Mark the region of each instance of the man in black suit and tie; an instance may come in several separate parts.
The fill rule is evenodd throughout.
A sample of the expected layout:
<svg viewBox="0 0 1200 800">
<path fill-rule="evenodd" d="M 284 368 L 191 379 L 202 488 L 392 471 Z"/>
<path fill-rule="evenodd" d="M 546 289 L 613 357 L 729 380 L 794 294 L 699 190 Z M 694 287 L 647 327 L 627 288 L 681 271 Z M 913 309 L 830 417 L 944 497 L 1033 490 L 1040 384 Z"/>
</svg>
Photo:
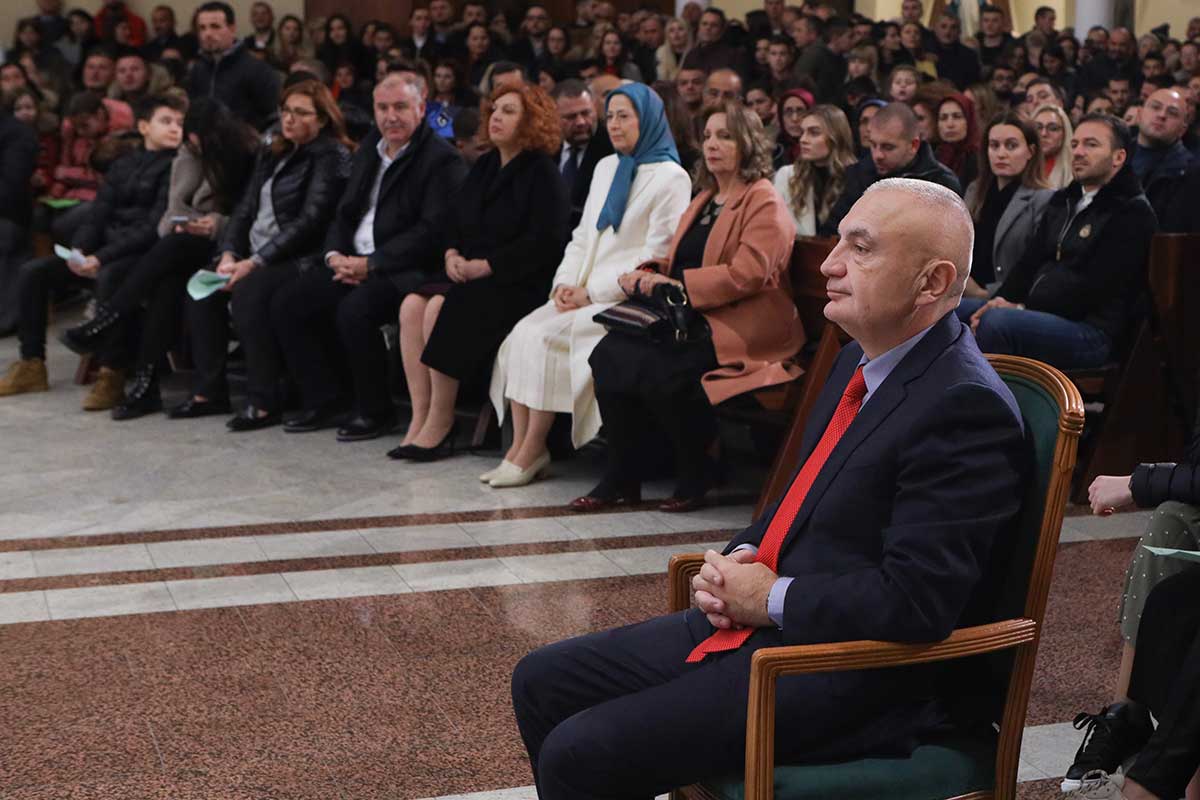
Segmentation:
<svg viewBox="0 0 1200 800">
<path fill-rule="evenodd" d="M 558 109 L 563 141 L 559 157 L 559 171 L 566 184 L 571 203 L 570 229 L 573 231 L 580 221 L 596 164 L 604 157 L 614 152 L 605 124 L 600 126 L 595 101 L 587 86 L 578 80 L 572 79 L 558 83 L 553 93 Z"/>
<path fill-rule="evenodd" d="M 952 191 L 926 182 L 890 178 L 871 187 L 841 222 L 841 240 L 822 267 L 830 300 L 824 314 L 857 339 L 843 350 L 810 418 L 798 471 L 784 497 L 719 553 L 710 550 L 694 583 L 698 608 L 554 644 L 527 655 L 514 671 L 512 686 L 516 716 L 542 800 L 651 797 L 678 786 L 741 772 L 751 655 L 761 647 L 868 639 L 908 642 L 940 641 L 956 627 L 988 563 L 993 543 L 1017 517 L 1024 486 L 1027 451 L 1017 404 L 954 313 L 969 274 L 973 229 L 966 207 Z M 780 763 L 834 761 L 870 754 L 903 755 L 946 720 L 946 697 L 939 697 L 936 668 L 922 667 L 785 677 L 779 681 L 776 753 Z"/>
<path fill-rule="evenodd" d="M 300 384 L 305 411 L 284 423 L 284 430 L 293 433 L 314 431 L 338 424 L 347 399 L 342 392 L 341 370 L 335 363 L 339 340 L 352 376 L 356 415 L 338 430 L 339 441 L 356 441 L 378 437 L 393 428 L 397 417 L 388 392 L 388 365 L 380 326 L 396 322 L 403 297 L 428 279 L 429 264 L 436 263 L 434 225 L 468 172 L 455 147 L 432 131 L 425 120 L 424 80 L 412 72 L 393 72 L 375 87 L 373 97 L 376 128 L 361 144 L 353 160 L 350 179 L 326 238 L 325 269 L 312 269 L 277 295 L 272 310 L 272 319 L 291 373 Z"/>
</svg>

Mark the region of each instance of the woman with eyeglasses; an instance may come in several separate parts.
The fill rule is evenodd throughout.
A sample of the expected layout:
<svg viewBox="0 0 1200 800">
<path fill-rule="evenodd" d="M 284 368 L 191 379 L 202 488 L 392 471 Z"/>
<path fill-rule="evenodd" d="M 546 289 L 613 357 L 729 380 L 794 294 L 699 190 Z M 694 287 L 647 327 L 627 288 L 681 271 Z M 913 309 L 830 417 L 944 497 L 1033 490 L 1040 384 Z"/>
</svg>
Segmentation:
<svg viewBox="0 0 1200 800">
<path fill-rule="evenodd" d="M 1074 180 L 1071 164 L 1070 152 L 1066 145 L 1073 135 L 1073 127 L 1069 117 L 1063 109 L 1052 105 L 1043 105 L 1036 109 L 1032 117 L 1034 128 L 1038 136 L 1044 163 L 1044 177 L 1049 188 L 1056 190 L 1066 187 Z"/>
<path fill-rule="evenodd" d="M 329 90 L 315 80 L 305 80 L 283 89 L 280 108 L 281 134 L 259 153 L 252 176 L 221 237 L 216 272 L 228 279 L 222 291 L 187 305 L 195 368 L 191 398 L 168 414 L 175 419 L 229 412 L 229 402 L 225 371 L 231 315 L 246 357 L 247 398 L 245 407 L 226 424 L 232 432 L 251 431 L 281 423 L 281 383 L 284 377 L 284 364 L 271 322 L 272 302 L 280 288 L 308 269 L 323 269 L 322 247 L 324 234 L 349 177 L 351 143 L 346 134 L 343 117 Z"/>
<path fill-rule="evenodd" d="M 777 142 L 773 157 L 773 168 L 778 170 L 798 159 L 801 151 L 800 143 L 803 127 L 803 121 L 815 104 L 813 94 L 806 89 L 794 88 L 782 92 L 777 104 L 780 121 Z"/>
</svg>

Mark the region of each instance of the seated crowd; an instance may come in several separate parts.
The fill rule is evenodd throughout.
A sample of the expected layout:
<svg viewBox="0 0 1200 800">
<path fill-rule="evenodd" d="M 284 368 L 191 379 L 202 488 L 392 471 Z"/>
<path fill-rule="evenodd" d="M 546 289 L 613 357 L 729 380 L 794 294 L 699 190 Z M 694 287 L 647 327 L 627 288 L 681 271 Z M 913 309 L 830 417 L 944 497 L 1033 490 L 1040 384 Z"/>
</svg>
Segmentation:
<svg viewBox="0 0 1200 800">
<path fill-rule="evenodd" d="M 569 415 L 571 446 L 595 440 L 604 425 L 608 465 L 591 493 L 570 505 L 579 512 L 640 501 L 646 443 L 661 434 L 676 458 L 676 489 L 660 508 L 687 512 L 700 504 L 720 473 L 716 406 L 762 388 L 798 379 L 805 333 L 792 298 L 788 268 L 796 236 L 846 236 L 836 250 L 848 269 L 822 268 L 847 290 L 831 298 L 895 316 L 896 326 L 913 320 L 887 304 L 913 286 L 875 273 L 863 219 L 886 219 L 889 201 L 969 216 L 974 234 L 955 263 L 942 261 L 936 309 L 959 317 L 983 352 L 1028 356 L 1071 371 L 1119 361 L 1147 313 L 1147 259 L 1155 232 L 1200 232 L 1200 17 L 1176 40 L 1164 26 L 1135 39 L 1129 29 L 1056 30 L 1054 10 L 1037 10 L 1033 28 L 1018 38 L 1001 7 L 982 5 L 978 33 L 965 37 L 952 10 L 933 18 L 928 29 L 920 0 L 904 0 L 902 19 L 839 18 L 828 5 L 765 0 L 744 22 L 689 2 L 679 19 L 645 9 L 618 13 L 608 0 L 577 0 L 575 20 L 553 21 L 544 5 L 529 4 L 520 23 L 471 0 L 414 6 L 404 31 L 377 20 L 356 28 L 342 13 L 323 20 L 277 19 L 269 3 L 254 3 L 247 32 L 226 2 L 203 2 L 182 34 L 169 5 L 155 8 L 147 24 L 120 0 L 106 0 L 96 14 L 40 0 L 18 27 L 0 66 L 0 334 L 19 336 L 20 357 L 0 380 L 0 396 L 48 390 L 46 335 L 52 310 L 90 293 L 95 311 L 61 335 L 71 351 L 95 356 L 99 376 L 82 402 L 127 421 L 164 409 L 159 389 L 168 354 L 185 344 L 193 366 L 188 398 L 166 412 L 173 419 L 229 414 L 227 428 L 239 433 L 280 425 L 291 435 L 333 429 L 343 443 L 390 435 L 398 424 L 385 328 L 393 326 L 412 420 L 389 457 L 425 463 L 453 454 L 456 407 L 466 386 L 488 397 L 502 423 L 512 417 L 512 440 L 499 465 L 479 477 L 493 488 L 518 487 L 544 476 L 557 415 Z M 1178 571 L 1139 551 L 1131 569 L 1120 629 L 1128 643 L 1116 703 L 1079 721 L 1090 734 L 1068 776 L 1072 789 L 1148 746 L 1179 754 L 1151 735 L 1171 690 L 1162 664 L 1172 663 L 1159 615 L 1134 660 L 1139 622 L 1165 603 L 1151 589 Z M 1160 504 L 1146 539 L 1166 546 L 1200 549 L 1194 466 L 1143 465 L 1131 477 L 1100 479 L 1092 489 L 1097 512 Z M 625 301 L 672 311 L 673 341 L 619 330 Z M 1144 764 L 1132 773 L 1159 796 L 1178 796 L 1191 772 Z M 244 357 L 245 401 L 234 412 L 229 381 L 232 339 Z M 1194 735 L 1197 719 L 1168 714 L 1156 737 Z M 545 721 L 521 718 L 536 767 Z M 848 332 L 886 340 L 889 332 L 842 324 Z"/>
</svg>

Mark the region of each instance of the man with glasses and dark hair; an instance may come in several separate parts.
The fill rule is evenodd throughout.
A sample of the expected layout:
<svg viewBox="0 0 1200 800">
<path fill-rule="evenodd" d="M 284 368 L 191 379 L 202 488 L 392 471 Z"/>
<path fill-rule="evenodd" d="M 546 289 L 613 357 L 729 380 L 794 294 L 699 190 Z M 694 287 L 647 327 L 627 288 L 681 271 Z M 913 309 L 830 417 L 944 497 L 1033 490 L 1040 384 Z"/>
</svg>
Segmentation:
<svg viewBox="0 0 1200 800">
<path fill-rule="evenodd" d="M 226 2 L 205 2 L 197 10 L 195 18 L 201 52 L 191 69 L 185 88 L 191 98 L 210 97 L 220 100 L 237 116 L 260 130 L 265 130 L 276 117 L 280 90 L 279 74 L 267 64 L 252 56 L 237 36 L 234 11 Z"/>
<path fill-rule="evenodd" d="M 536 76 L 546 59 L 546 40 L 551 21 L 550 14 L 545 6 L 535 3 L 527 7 L 521 27 L 525 34 L 514 42 L 508 53 L 510 59 L 521 65 L 529 76 Z"/>
</svg>

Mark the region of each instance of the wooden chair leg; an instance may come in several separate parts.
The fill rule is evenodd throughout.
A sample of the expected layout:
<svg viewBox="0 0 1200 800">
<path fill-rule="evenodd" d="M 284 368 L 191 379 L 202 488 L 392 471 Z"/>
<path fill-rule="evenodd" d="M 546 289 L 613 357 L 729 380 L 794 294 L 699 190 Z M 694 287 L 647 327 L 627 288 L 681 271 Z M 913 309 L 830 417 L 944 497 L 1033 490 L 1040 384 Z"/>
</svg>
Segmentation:
<svg viewBox="0 0 1200 800">
<path fill-rule="evenodd" d="M 74 375 L 74 383 L 77 385 L 87 385 L 94 381 L 96 372 L 98 371 L 98 363 L 93 355 L 85 355 L 80 357 Z"/>
<path fill-rule="evenodd" d="M 477 449 L 482 447 L 490 427 L 494 419 L 494 410 L 490 400 L 485 400 L 476 417 L 475 427 L 473 433 L 471 441 L 471 449 Z"/>
</svg>

